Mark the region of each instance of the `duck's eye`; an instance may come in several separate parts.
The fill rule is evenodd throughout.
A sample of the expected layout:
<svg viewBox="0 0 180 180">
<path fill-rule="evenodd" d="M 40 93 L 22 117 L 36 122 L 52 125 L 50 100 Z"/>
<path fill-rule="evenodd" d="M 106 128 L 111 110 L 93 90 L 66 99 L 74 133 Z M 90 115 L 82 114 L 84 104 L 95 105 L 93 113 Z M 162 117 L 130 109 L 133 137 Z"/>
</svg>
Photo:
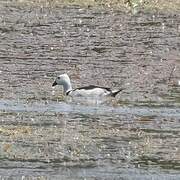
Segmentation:
<svg viewBox="0 0 180 180">
<path fill-rule="evenodd" d="M 60 79 L 60 77 L 57 77 L 57 79 Z"/>
</svg>

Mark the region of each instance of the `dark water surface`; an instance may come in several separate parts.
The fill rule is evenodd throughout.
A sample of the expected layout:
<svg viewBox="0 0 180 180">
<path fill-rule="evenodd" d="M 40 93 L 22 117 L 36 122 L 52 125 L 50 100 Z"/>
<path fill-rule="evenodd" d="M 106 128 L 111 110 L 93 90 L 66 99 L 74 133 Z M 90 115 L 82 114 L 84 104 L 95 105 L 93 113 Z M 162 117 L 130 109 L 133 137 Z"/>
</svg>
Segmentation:
<svg viewBox="0 0 180 180">
<path fill-rule="evenodd" d="M 133 15 L 118 11 L 96 8 L 84 8 L 75 6 L 59 8 L 58 7 L 48 8 L 33 7 L 1 2 L 0 7 L 0 101 L 0 179 L 108 179 L 159 180 L 180 179 L 180 50 L 180 14 L 140 13 Z M 124 91 L 112 103 L 101 105 L 88 105 L 70 103 L 65 101 L 60 86 L 52 90 L 51 86 L 55 76 L 65 72 L 70 75 L 74 87 L 91 84 L 108 86 L 114 89 L 125 87 Z"/>
</svg>

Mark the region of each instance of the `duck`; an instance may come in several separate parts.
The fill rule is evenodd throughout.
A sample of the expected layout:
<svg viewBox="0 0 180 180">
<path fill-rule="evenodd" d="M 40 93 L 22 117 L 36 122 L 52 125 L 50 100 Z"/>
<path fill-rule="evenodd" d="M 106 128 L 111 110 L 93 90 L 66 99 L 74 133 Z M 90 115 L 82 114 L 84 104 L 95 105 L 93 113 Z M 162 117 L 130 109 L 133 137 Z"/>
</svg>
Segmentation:
<svg viewBox="0 0 180 180">
<path fill-rule="evenodd" d="M 115 90 L 111 90 L 111 88 L 99 86 L 93 85 L 86 86 L 73 89 L 71 83 L 69 76 L 65 72 L 65 74 L 58 75 L 52 85 L 53 87 L 57 85 L 62 85 L 63 87 L 63 91 L 64 95 L 74 97 L 92 97 L 96 98 L 101 97 L 115 97 L 118 93 L 122 91 L 124 89 Z"/>
</svg>

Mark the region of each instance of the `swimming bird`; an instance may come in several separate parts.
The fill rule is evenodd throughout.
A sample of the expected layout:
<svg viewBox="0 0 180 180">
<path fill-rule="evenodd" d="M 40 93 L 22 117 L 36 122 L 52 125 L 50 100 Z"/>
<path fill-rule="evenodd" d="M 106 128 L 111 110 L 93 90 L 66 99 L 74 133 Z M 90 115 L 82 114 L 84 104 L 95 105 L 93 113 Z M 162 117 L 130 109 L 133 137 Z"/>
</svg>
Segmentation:
<svg viewBox="0 0 180 180">
<path fill-rule="evenodd" d="M 73 97 L 97 97 L 95 98 L 102 97 L 115 97 L 119 92 L 123 90 L 124 89 L 121 89 L 113 91 L 110 88 L 98 86 L 92 85 L 82 87 L 73 89 L 71 83 L 69 76 L 66 74 L 62 74 L 57 77 L 52 85 L 52 86 L 61 85 L 63 86 L 63 90 L 65 95 Z"/>
</svg>

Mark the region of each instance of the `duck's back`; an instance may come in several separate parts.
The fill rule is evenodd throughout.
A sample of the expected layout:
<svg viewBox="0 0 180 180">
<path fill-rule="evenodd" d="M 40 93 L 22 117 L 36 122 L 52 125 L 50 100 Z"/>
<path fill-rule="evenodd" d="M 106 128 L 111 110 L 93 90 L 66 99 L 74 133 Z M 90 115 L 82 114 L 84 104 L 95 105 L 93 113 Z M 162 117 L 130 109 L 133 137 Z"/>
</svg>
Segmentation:
<svg viewBox="0 0 180 180">
<path fill-rule="evenodd" d="M 70 96 L 83 97 L 100 97 L 107 96 L 111 94 L 111 89 L 109 88 L 97 86 L 91 85 L 90 86 L 80 87 L 82 88 L 77 88 L 73 90 L 70 92 L 69 93 Z"/>
</svg>

